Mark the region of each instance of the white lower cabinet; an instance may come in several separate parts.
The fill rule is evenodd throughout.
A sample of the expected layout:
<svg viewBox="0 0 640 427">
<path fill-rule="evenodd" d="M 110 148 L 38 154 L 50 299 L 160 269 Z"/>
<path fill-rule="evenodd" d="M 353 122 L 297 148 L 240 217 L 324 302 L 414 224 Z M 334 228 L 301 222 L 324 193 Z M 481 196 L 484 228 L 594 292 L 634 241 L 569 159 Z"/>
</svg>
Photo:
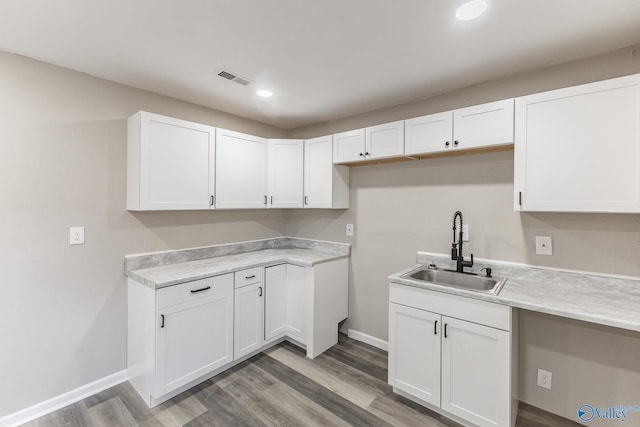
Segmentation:
<svg viewBox="0 0 640 427">
<path fill-rule="evenodd" d="M 481 426 L 508 426 L 510 422 L 510 345 L 509 332 L 453 318 L 442 317 L 443 328 L 447 332 L 443 335 L 441 369 L 442 380 L 441 391 L 441 408 L 450 413 Z"/>
<path fill-rule="evenodd" d="M 264 323 L 263 319 L 264 301 L 264 289 L 262 279 L 262 275 L 256 275 L 249 269 L 234 273 L 236 278 L 235 283 L 236 288 L 234 295 L 234 359 L 238 359 L 261 348 L 263 344 L 263 333 Z M 241 277 L 251 277 L 251 279 L 238 279 Z M 246 285 L 247 281 L 252 283 Z"/>
<path fill-rule="evenodd" d="M 435 406 L 440 406 L 440 374 L 441 344 L 439 323 L 441 322 L 441 316 L 430 312 L 397 304 L 390 304 L 389 323 L 389 383 L 399 389 Z M 416 337 L 421 337 L 417 341 Z"/>
<path fill-rule="evenodd" d="M 348 257 L 304 267 L 288 264 L 242 269 L 235 272 L 156 289 L 132 279 L 128 279 L 128 321 L 127 364 L 129 381 L 149 407 L 153 407 L 278 342 L 287 339 L 306 348 L 307 357 L 313 359 L 338 342 L 338 324 L 348 317 Z"/>
<path fill-rule="evenodd" d="M 514 426 L 518 403 L 517 386 L 517 345 L 517 311 L 502 305 L 396 284 L 390 286 L 389 331 L 389 382 L 397 392 L 435 410 L 466 424 L 477 426 Z"/>
<path fill-rule="evenodd" d="M 281 264 L 265 268 L 265 292 L 264 341 L 269 342 L 284 337 L 287 329 L 287 264 Z"/>
<path fill-rule="evenodd" d="M 231 275 L 227 275 L 219 280 L 223 282 L 218 289 L 209 295 L 197 297 L 192 301 L 158 310 L 160 321 L 157 348 L 157 374 L 156 395 L 163 395 L 232 361 L 233 300 Z M 193 283 L 191 287 L 196 286 L 198 290 L 209 286 L 206 281 L 202 283 Z"/>
<path fill-rule="evenodd" d="M 227 274 L 157 289 L 129 280 L 128 288 L 128 343 L 127 360 L 129 381 L 150 407 L 160 402 L 162 396 L 172 396 L 189 387 L 193 382 L 222 368 L 233 361 L 233 292 L 233 274 Z"/>
<path fill-rule="evenodd" d="M 265 316 L 264 341 L 267 343 L 286 336 L 293 339 L 301 344 L 306 344 L 306 335 L 305 318 L 307 294 L 307 285 L 304 267 L 288 264 L 282 264 L 265 268 Z"/>
</svg>

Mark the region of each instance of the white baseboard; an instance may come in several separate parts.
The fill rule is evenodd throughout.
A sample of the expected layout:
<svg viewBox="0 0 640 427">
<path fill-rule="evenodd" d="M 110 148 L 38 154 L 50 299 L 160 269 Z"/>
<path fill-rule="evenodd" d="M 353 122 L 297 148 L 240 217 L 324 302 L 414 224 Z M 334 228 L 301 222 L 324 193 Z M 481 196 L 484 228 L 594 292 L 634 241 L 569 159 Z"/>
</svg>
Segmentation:
<svg viewBox="0 0 640 427">
<path fill-rule="evenodd" d="M 348 329 L 348 337 L 365 343 L 386 351 L 388 351 L 388 342 L 372 336 L 361 332 L 350 329 Z"/>
<path fill-rule="evenodd" d="M 85 398 L 119 384 L 129 379 L 126 369 L 95 381 L 32 406 L 0 418 L 0 427 L 11 427 L 20 425 L 40 417 L 77 402 Z"/>
</svg>

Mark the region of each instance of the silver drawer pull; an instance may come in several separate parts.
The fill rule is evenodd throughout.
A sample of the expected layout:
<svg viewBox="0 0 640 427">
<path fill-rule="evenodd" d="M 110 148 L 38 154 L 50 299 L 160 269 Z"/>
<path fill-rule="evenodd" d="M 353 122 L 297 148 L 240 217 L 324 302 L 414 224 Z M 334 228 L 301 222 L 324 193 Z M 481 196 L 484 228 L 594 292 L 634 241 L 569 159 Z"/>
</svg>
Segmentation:
<svg viewBox="0 0 640 427">
<path fill-rule="evenodd" d="M 256 275 L 253 275 L 249 276 L 245 276 L 245 279 L 252 279 L 256 277 Z"/>
<path fill-rule="evenodd" d="M 211 289 L 211 286 L 209 286 L 202 288 L 189 291 L 192 293 L 192 294 L 204 291 Z"/>
</svg>

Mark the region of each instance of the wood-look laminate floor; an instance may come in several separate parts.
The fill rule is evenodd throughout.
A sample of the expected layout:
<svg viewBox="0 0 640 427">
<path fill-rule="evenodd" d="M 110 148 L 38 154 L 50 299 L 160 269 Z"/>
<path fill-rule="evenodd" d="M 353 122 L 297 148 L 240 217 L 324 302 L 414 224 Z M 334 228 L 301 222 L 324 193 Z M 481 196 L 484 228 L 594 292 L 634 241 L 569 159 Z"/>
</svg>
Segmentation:
<svg viewBox="0 0 640 427">
<path fill-rule="evenodd" d="M 147 427 L 166 426 L 225 426 L 426 426 L 460 426 L 454 422 L 393 393 L 387 382 L 387 352 L 340 335 L 340 343 L 314 360 L 306 359 L 303 351 L 289 343 L 282 343 L 187 391 L 153 409 L 149 409 L 128 382 L 119 385 L 87 398 L 77 403 L 26 424 L 30 427 L 141 426 Z M 521 403 L 518 418 L 518 427 L 559 427 L 580 425 Z"/>
</svg>

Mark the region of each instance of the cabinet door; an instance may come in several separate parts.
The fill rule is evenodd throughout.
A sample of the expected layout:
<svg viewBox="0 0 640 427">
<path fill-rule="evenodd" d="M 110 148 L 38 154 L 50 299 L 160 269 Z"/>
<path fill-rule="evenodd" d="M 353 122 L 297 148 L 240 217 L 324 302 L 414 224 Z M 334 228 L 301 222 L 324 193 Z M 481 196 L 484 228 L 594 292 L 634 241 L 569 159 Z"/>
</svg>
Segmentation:
<svg viewBox="0 0 640 427">
<path fill-rule="evenodd" d="M 270 139 L 268 142 L 268 160 L 267 164 L 268 174 L 268 190 L 269 202 L 268 206 L 271 208 L 299 208 L 303 207 L 303 183 L 304 145 L 303 140 L 285 139 Z"/>
<path fill-rule="evenodd" d="M 158 328 L 156 386 L 156 398 L 163 395 L 233 361 L 233 291 L 230 287 L 229 290 L 194 301 L 165 308 L 158 313 Z"/>
<path fill-rule="evenodd" d="M 264 340 L 267 342 L 283 337 L 285 335 L 287 327 L 287 266 L 284 264 L 265 268 L 265 298 L 264 305 L 265 315 Z"/>
<path fill-rule="evenodd" d="M 488 103 L 455 110 L 453 119 L 454 123 L 453 137 L 454 141 L 453 148 L 467 149 L 472 148 L 512 144 L 514 140 L 514 99 L 506 100 Z"/>
<path fill-rule="evenodd" d="M 444 151 L 452 148 L 453 114 L 451 111 L 444 112 L 405 120 L 405 155 L 412 155 L 423 154 Z"/>
<path fill-rule="evenodd" d="M 334 151 L 333 160 L 334 163 L 345 163 L 364 160 L 365 156 L 365 129 L 361 129 L 339 133 L 333 135 L 333 147 Z"/>
<path fill-rule="evenodd" d="M 389 384 L 396 388 L 436 406 L 440 406 L 440 387 L 441 315 L 397 304 L 391 303 L 389 315 Z"/>
<path fill-rule="evenodd" d="M 510 421 L 510 348 L 509 333 L 497 329 L 443 316 L 442 361 L 442 409 L 480 426 L 508 426 Z"/>
<path fill-rule="evenodd" d="M 267 204 L 266 173 L 266 139 L 221 129 L 216 130 L 216 208 L 265 208 Z"/>
<path fill-rule="evenodd" d="M 399 157 L 404 155 L 404 122 L 403 120 L 371 127 L 367 127 L 365 133 L 365 158 L 373 159 Z"/>
<path fill-rule="evenodd" d="M 128 120 L 127 208 L 131 210 L 160 210 L 209 209 L 211 205 L 210 200 L 214 193 L 214 183 L 215 129 L 208 126 L 145 112 L 139 112 Z"/>
<path fill-rule="evenodd" d="M 640 74 L 518 98 L 516 102 L 515 185 L 515 210 L 530 211 L 587 212 L 640 212 Z"/>
<path fill-rule="evenodd" d="M 327 136 L 305 140 L 304 161 L 304 208 L 349 208 L 349 166 L 335 166 L 332 161 L 333 147 L 333 136 Z"/>
<path fill-rule="evenodd" d="M 235 289 L 234 332 L 234 359 L 237 359 L 252 352 L 261 348 L 263 343 L 263 283 L 257 283 Z"/>
<path fill-rule="evenodd" d="M 286 281 L 287 285 L 286 290 L 286 334 L 302 344 L 306 344 L 307 340 L 306 333 L 306 325 L 305 320 L 307 295 L 306 272 L 304 267 L 292 265 L 287 265 L 286 274 Z"/>
</svg>

